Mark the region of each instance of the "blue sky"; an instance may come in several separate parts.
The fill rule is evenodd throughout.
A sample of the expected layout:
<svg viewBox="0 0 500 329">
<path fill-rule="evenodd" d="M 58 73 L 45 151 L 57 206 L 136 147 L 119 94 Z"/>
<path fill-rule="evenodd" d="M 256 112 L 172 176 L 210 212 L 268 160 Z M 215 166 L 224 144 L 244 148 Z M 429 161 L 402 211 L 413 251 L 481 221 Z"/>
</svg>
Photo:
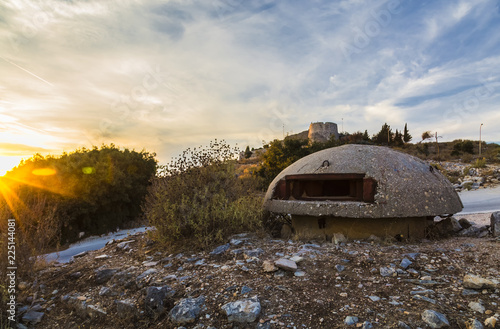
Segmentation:
<svg viewBox="0 0 500 329">
<path fill-rule="evenodd" d="M 459 138 L 478 139 L 481 122 L 483 140 L 500 142 L 500 13 L 498 1 L 318 1 L 251 1 L 235 0 L 201 1 L 113 0 L 62 1 L 56 0 L 34 1 L 4 0 L 0 5 L 0 159 L 6 167 L 36 152 L 57 154 L 77 148 L 109 143 L 157 152 L 161 162 L 166 162 L 185 148 L 207 143 L 216 138 L 257 148 L 265 141 L 283 137 L 283 124 L 285 133 L 296 133 L 307 129 L 311 121 L 332 121 L 349 132 L 367 129 L 373 135 L 385 122 L 401 130 L 406 122 L 416 142 L 423 131 L 438 132 L 445 142 Z"/>
</svg>

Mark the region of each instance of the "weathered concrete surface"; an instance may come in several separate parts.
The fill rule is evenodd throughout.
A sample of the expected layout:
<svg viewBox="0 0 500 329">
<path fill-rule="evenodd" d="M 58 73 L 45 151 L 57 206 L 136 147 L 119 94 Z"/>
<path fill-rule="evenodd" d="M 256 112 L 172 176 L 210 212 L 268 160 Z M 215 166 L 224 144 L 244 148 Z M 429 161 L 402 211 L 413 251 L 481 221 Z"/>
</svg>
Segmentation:
<svg viewBox="0 0 500 329">
<path fill-rule="evenodd" d="M 264 203 L 266 210 L 277 213 L 285 213 L 295 215 L 324 216 L 331 216 L 343 218 L 401 218 L 405 217 L 416 218 L 446 214 L 454 214 L 462 210 L 463 206 L 459 197 L 448 180 L 437 170 L 415 157 L 385 147 L 361 145 L 345 145 L 320 151 L 298 160 L 280 173 L 269 186 Z M 377 186 L 374 203 L 369 203 L 354 201 L 308 201 L 286 200 L 272 200 L 272 196 L 279 181 L 287 175 L 304 174 L 315 174 L 313 173 L 363 174 L 376 180 Z M 325 159 L 329 162 L 329 166 L 323 166 Z"/>
<path fill-rule="evenodd" d="M 420 239 L 425 237 L 426 233 L 426 228 L 434 222 L 431 220 L 427 220 L 426 217 L 416 218 L 388 218 L 372 219 L 362 218 L 358 219 L 348 218 L 327 218 L 323 219 L 324 223 L 321 227 L 318 224 L 318 218 L 307 216 L 292 216 L 292 225 L 297 233 L 298 237 L 302 239 L 322 239 L 331 240 L 336 233 L 340 233 L 352 239 L 364 239 L 373 235 L 381 237 L 393 237 L 397 235 L 405 239 Z"/>
</svg>

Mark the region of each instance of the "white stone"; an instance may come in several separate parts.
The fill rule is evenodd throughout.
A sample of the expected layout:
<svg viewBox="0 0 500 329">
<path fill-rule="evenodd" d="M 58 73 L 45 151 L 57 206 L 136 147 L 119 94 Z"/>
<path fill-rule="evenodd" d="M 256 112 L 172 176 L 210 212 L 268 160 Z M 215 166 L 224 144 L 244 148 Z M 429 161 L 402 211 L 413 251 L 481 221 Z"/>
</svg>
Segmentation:
<svg viewBox="0 0 500 329">
<path fill-rule="evenodd" d="M 287 271 L 291 271 L 295 272 L 297 269 L 297 264 L 293 261 L 288 259 L 282 258 L 274 262 L 277 267 Z"/>
</svg>

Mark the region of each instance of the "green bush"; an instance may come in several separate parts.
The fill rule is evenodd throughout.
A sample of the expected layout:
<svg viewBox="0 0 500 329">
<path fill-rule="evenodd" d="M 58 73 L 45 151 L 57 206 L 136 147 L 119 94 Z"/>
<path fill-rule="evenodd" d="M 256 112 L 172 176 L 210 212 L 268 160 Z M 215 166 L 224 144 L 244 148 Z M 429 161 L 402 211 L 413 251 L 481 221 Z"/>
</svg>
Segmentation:
<svg viewBox="0 0 500 329">
<path fill-rule="evenodd" d="M 35 229 L 39 222 L 49 217 L 55 219 L 59 235 L 63 243 L 77 239 L 79 231 L 101 234 L 137 219 L 141 213 L 141 203 L 147 192 L 147 188 L 156 171 L 155 155 L 144 151 L 139 152 L 121 149 L 111 145 L 90 149 L 82 149 L 57 157 L 36 155 L 30 159 L 23 162 L 15 169 L 7 173 L 3 179 L 4 183 L 12 191 L 4 199 L 0 199 L 0 207 L 8 210 L 6 217 L 18 219 L 21 227 L 33 229 L 33 238 L 39 235 Z M 20 211 L 26 205 L 30 205 L 25 212 Z M 33 212 L 34 206 L 42 208 Z M 54 214 L 44 214 L 52 209 Z M 22 218 L 19 213 L 27 214 Z"/>
<path fill-rule="evenodd" d="M 255 230 L 261 226 L 262 214 L 262 197 L 256 192 L 254 183 L 252 178 L 240 178 L 236 175 L 234 158 L 238 152 L 223 141 L 219 142 L 215 141 L 211 143 L 209 147 L 194 150 L 188 149 L 168 166 L 162 167 L 159 175 L 153 181 L 143 207 L 145 216 L 156 229 L 152 234 L 154 239 L 164 244 L 171 245 L 189 245 L 194 248 L 203 249 L 223 242 L 232 234 Z"/>
</svg>

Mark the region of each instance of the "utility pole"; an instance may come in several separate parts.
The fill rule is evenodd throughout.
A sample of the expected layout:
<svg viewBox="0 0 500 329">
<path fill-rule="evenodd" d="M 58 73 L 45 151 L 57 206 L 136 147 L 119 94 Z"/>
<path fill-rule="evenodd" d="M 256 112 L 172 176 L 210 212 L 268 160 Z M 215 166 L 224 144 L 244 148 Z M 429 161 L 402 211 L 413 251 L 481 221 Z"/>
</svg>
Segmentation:
<svg viewBox="0 0 500 329">
<path fill-rule="evenodd" d="M 439 147 L 438 138 L 441 138 L 441 136 L 438 136 L 437 132 L 435 132 L 436 145 L 437 147 L 438 159 L 440 159 L 440 152 Z"/>
<path fill-rule="evenodd" d="M 342 117 L 342 134 L 344 132 L 343 119 Z"/>
<path fill-rule="evenodd" d="M 482 145 L 481 138 L 481 130 L 483 123 L 480 124 L 480 129 L 479 133 L 480 131 L 479 138 L 479 156 L 481 156 L 481 143 Z"/>
</svg>

